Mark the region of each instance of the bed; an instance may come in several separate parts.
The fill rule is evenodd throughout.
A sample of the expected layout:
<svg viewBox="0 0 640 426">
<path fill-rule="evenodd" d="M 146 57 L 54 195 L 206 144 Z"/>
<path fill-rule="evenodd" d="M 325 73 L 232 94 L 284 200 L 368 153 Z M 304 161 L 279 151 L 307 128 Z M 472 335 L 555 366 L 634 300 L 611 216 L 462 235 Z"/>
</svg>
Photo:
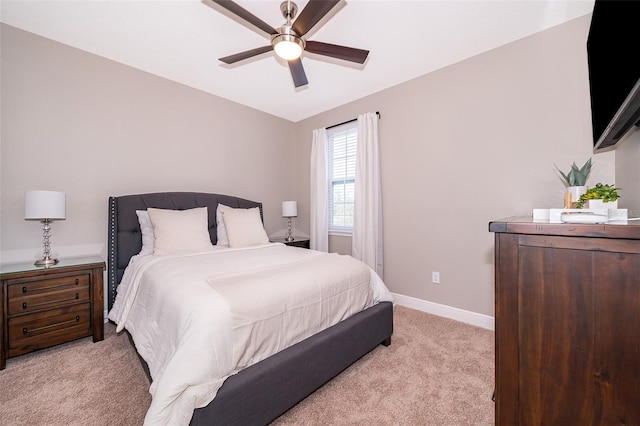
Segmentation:
<svg viewBox="0 0 640 426">
<path fill-rule="evenodd" d="M 393 309 L 391 301 L 381 301 L 283 350 L 253 364 L 226 378 L 212 401 L 194 410 L 190 421 L 191 425 L 265 425 L 272 421 L 380 344 L 389 345 L 393 331 Z M 216 244 L 218 235 L 216 214 L 218 203 L 236 209 L 258 209 L 262 220 L 262 207 L 261 203 L 227 195 L 189 192 L 166 192 L 109 197 L 108 264 L 108 310 L 112 310 L 116 297 L 118 286 L 132 257 L 136 256 L 142 249 L 142 235 L 136 211 L 150 209 L 166 209 L 183 211 L 207 206 L 209 238 L 212 244 Z M 150 375 L 148 366 L 141 357 L 146 372 Z"/>
</svg>

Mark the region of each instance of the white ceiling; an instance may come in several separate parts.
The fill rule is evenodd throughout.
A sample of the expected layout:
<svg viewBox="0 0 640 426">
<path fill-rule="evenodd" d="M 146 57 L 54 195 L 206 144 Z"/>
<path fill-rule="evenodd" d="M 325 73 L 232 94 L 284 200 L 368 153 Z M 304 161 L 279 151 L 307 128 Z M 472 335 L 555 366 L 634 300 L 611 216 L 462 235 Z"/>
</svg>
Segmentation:
<svg viewBox="0 0 640 426">
<path fill-rule="evenodd" d="M 592 12 L 594 0 L 470 0 L 373 1 L 369 0 L 342 0 L 326 18 L 304 37 L 308 39 L 370 50 L 369 58 L 363 66 L 305 53 L 302 60 L 310 85 L 295 89 L 286 63 L 270 52 L 232 66 L 222 64 L 217 58 L 269 44 L 269 37 L 260 31 L 244 24 L 207 0 L 65 1 L 1 0 L 0 20 L 7 24 L 222 97 L 295 122 L 521 38 Z M 240 5 L 275 28 L 285 22 L 279 10 L 280 0 L 249 1 L 237 0 Z M 309 0 L 297 0 L 300 11 Z"/>
</svg>

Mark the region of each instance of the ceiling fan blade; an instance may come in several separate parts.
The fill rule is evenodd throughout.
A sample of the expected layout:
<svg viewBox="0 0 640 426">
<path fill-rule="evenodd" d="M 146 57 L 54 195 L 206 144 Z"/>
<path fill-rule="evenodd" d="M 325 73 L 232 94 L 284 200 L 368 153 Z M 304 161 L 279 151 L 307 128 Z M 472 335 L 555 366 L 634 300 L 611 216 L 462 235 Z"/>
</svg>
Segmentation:
<svg viewBox="0 0 640 426">
<path fill-rule="evenodd" d="M 303 36 L 319 22 L 335 5 L 339 3 L 339 0 L 310 0 L 301 12 L 293 24 L 292 27 L 299 36 Z"/>
<path fill-rule="evenodd" d="M 219 60 L 227 64 L 232 64 L 254 56 L 260 55 L 261 54 L 272 50 L 274 48 L 270 45 L 261 47 L 238 53 L 221 58 Z"/>
<path fill-rule="evenodd" d="M 300 58 L 292 60 L 288 61 L 289 68 L 294 82 L 294 85 L 296 88 L 309 84 Z"/>
<path fill-rule="evenodd" d="M 348 61 L 362 64 L 366 61 L 369 51 L 360 49 L 337 45 L 314 41 L 306 41 L 305 51 Z"/>
<path fill-rule="evenodd" d="M 277 32 L 274 28 L 234 2 L 229 0 L 211 0 L 215 3 L 226 9 L 237 16 L 256 27 L 269 34 L 274 34 Z"/>
</svg>

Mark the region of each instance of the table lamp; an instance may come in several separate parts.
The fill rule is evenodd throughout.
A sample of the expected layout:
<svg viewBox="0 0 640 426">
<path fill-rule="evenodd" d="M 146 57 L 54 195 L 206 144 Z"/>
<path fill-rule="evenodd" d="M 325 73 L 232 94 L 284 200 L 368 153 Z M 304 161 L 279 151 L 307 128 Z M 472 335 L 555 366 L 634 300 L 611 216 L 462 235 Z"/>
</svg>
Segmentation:
<svg viewBox="0 0 640 426">
<path fill-rule="evenodd" d="M 297 201 L 282 201 L 282 217 L 287 218 L 288 224 L 287 235 L 284 241 L 293 241 L 294 239 L 292 235 L 292 230 L 291 217 L 297 217 Z"/>
<path fill-rule="evenodd" d="M 43 226 L 43 257 L 35 262 L 35 266 L 42 266 L 46 267 L 54 265 L 58 263 L 58 259 L 51 258 L 50 247 L 50 235 L 51 228 L 50 223 L 54 220 L 65 220 L 65 201 L 66 203 L 65 193 L 61 192 L 51 191 L 32 190 L 25 192 L 25 220 L 38 220 L 42 222 Z"/>
</svg>

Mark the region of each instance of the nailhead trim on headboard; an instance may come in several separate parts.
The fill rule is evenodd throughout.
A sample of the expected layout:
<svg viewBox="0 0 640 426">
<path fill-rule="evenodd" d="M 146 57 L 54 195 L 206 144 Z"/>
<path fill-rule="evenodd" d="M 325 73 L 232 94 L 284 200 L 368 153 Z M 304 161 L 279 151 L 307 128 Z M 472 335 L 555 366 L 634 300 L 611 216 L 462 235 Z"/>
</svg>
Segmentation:
<svg viewBox="0 0 640 426">
<path fill-rule="evenodd" d="M 110 310 L 115 300 L 117 284 L 116 271 L 116 248 L 117 244 L 116 221 L 116 205 L 117 201 L 116 197 L 109 197 L 109 224 L 108 247 L 108 306 Z"/>
<path fill-rule="evenodd" d="M 236 208 L 244 208 L 259 207 L 261 218 L 264 222 L 262 203 L 227 195 L 190 192 L 163 192 L 109 197 L 108 261 L 108 311 L 112 308 L 116 296 L 118 284 L 131 257 L 139 252 L 142 246 L 139 224 L 135 211 L 150 208 L 176 209 L 181 210 L 199 207 L 209 207 L 209 231 L 212 243 L 216 243 L 217 236 L 216 232 L 215 213 L 218 204 L 221 203 Z"/>
</svg>

